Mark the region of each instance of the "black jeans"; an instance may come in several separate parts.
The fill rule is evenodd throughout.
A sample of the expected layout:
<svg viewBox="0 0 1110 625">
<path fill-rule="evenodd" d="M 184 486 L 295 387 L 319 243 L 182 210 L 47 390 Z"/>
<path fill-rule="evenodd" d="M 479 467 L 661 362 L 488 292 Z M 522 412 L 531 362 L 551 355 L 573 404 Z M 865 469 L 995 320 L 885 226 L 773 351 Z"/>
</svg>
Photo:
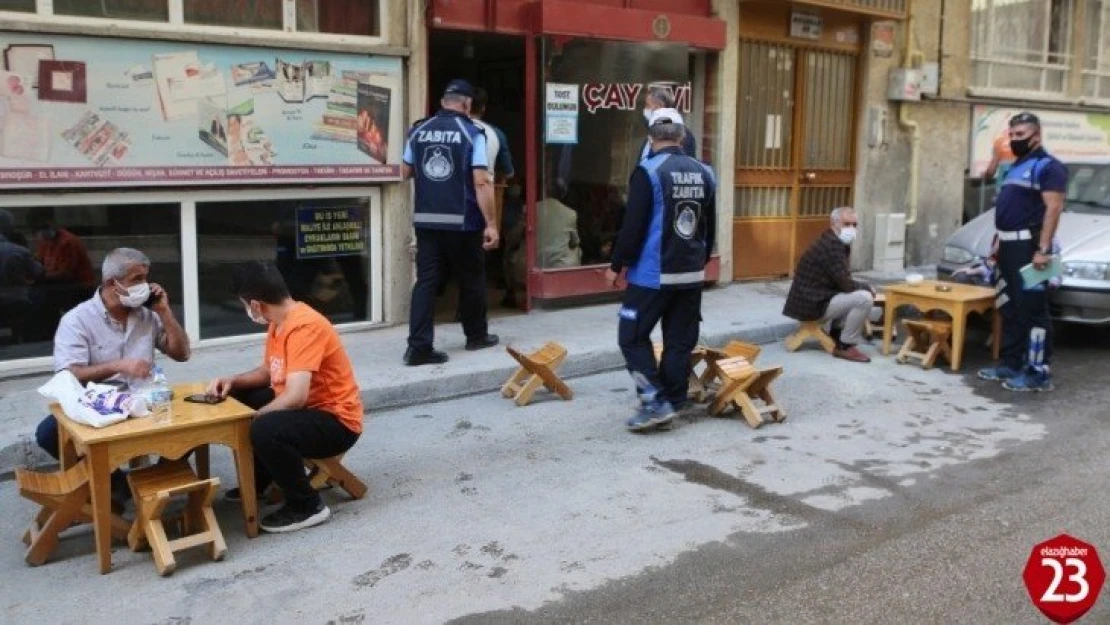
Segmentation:
<svg viewBox="0 0 1110 625">
<path fill-rule="evenodd" d="M 483 339 L 488 333 L 486 294 L 485 257 L 482 247 L 483 233 L 424 229 L 418 228 L 416 232 L 417 242 L 417 279 L 412 292 L 408 345 L 416 352 L 428 352 L 434 348 L 434 315 L 436 294 L 442 277 L 451 272 L 457 280 L 459 288 L 459 310 L 465 335 L 468 341 Z"/>
<path fill-rule="evenodd" d="M 1021 268 L 1031 263 L 1038 244 L 1037 240 L 1024 241 L 1004 241 L 999 244 L 998 260 L 999 278 L 1006 284 L 1000 293 L 1008 299 L 999 309 L 1003 326 L 1001 353 L 1003 364 L 1016 370 L 1022 370 L 1027 363 L 1030 334 L 1034 328 L 1043 328 L 1046 332 L 1043 363 L 1050 364 L 1052 352 L 1052 327 L 1046 285 L 1042 283 L 1032 288 L 1025 288 L 1020 272 Z"/>
<path fill-rule="evenodd" d="M 702 288 L 664 290 L 649 289 L 629 284 L 625 293 L 620 314 L 618 340 L 629 371 L 635 377 L 641 376 L 659 392 L 658 397 L 670 402 L 676 409 L 686 403 L 689 390 L 690 356 L 698 341 L 701 316 Z M 661 320 L 664 350 L 659 363 L 656 362 L 650 335 Z M 638 391 L 644 391 L 637 380 Z"/>
<path fill-rule="evenodd" d="M 273 481 L 281 488 L 288 506 L 296 510 L 311 510 L 320 504 L 320 498 L 309 482 L 304 465 L 304 459 L 327 458 L 344 453 L 354 445 L 360 435 L 349 430 L 333 415 L 320 410 L 302 409 L 267 413 L 256 418 L 251 425 L 251 437 L 255 458 L 255 488 L 260 492 Z M 273 401 L 274 393 L 270 387 L 234 392 L 234 398 L 255 410 Z"/>
</svg>

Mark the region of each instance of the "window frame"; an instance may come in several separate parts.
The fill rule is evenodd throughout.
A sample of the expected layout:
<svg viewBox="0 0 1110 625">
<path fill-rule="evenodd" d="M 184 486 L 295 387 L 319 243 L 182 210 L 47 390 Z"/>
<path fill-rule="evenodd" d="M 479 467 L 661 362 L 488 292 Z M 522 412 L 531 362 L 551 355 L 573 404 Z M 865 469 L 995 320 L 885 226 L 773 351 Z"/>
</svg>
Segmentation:
<svg viewBox="0 0 1110 625">
<path fill-rule="evenodd" d="M 1086 50 L 1083 51 L 1081 70 L 1081 86 L 1080 101 L 1103 105 L 1110 105 L 1110 0 L 1101 0 L 1101 5 L 1098 17 L 1087 14 L 1087 20 L 1098 19 L 1099 23 L 1098 35 L 1099 41 L 1095 48 L 1097 54 L 1093 57 L 1087 57 Z M 1087 79 L 1093 79 L 1095 83 L 1095 94 L 1089 95 L 1086 90 L 1086 83 Z"/>
<path fill-rule="evenodd" d="M 1039 21 L 1049 25 L 1045 30 L 1043 40 L 1038 48 L 1023 51 L 1027 54 L 1034 54 L 1042 56 L 1042 61 L 1029 61 L 1005 56 L 1005 52 L 1015 52 L 1009 49 L 1004 52 L 995 49 L 993 35 L 997 26 L 995 15 L 999 0 L 979 0 L 987 5 L 982 10 L 987 21 L 984 27 L 985 36 L 981 38 L 976 28 L 978 18 L 973 4 L 970 19 L 972 26 L 969 59 L 971 66 L 969 77 L 969 93 L 974 96 L 991 96 L 1059 102 L 1070 102 L 1076 100 L 1071 91 L 1071 78 L 1076 72 L 1081 71 L 1082 64 L 1076 57 L 1074 47 L 1079 26 L 1077 15 L 1077 0 L 1064 0 L 1067 4 L 1067 28 L 1063 32 L 1065 40 L 1060 52 L 1051 51 L 1052 31 L 1051 0 L 1045 6 L 1050 13 Z M 1041 89 L 1018 89 L 990 86 L 992 72 L 1014 67 L 1040 71 Z M 1063 72 L 1063 85 L 1060 91 L 1047 89 L 1048 78 L 1052 72 Z M 976 68 L 981 64 L 986 66 L 987 76 L 986 85 L 975 84 Z M 1062 58 L 1062 63 L 1052 63 L 1048 59 L 1051 55 Z M 1024 0 L 1031 3 L 1036 0 Z"/>
<path fill-rule="evenodd" d="M 257 343 L 259 335 L 253 334 L 201 339 L 200 330 L 198 251 L 199 247 L 196 218 L 197 203 L 293 199 L 325 199 L 363 197 L 370 199 L 369 227 L 370 263 L 368 277 L 371 286 L 369 294 L 370 309 L 367 320 L 345 323 L 335 326 L 340 334 L 382 327 L 384 323 L 385 272 L 383 191 L 381 186 L 329 186 L 325 187 L 279 187 L 246 191 L 242 189 L 217 189 L 192 191 L 183 200 L 180 190 L 143 191 L 123 194 L 117 192 L 12 194 L 0 198 L 0 207 L 75 206 L 90 204 L 105 204 L 122 205 L 156 203 L 179 205 L 184 319 L 180 319 L 192 346 L 204 348 Z M 52 368 L 52 356 L 0 360 L 0 375 L 41 372 Z"/>
<path fill-rule="evenodd" d="M 389 45 L 390 0 L 378 0 L 378 35 L 354 35 L 297 31 L 296 0 L 282 0 L 283 25 L 281 30 L 195 24 L 184 22 L 184 0 L 162 0 L 168 4 L 169 18 L 167 22 L 59 15 L 54 13 L 53 0 L 36 0 L 36 13 L 0 11 L 0 21 L 5 21 L 7 30 L 37 31 L 47 30 L 61 34 L 88 34 L 88 26 L 95 26 L 99 30 L 110 31 L 112 36 L 149 38 L 155 36 L 159 38 L 222 43 L 339 51 L 372 51 L 377 54 L 406 55 L 403 50 L 380 50 Z"/>
</svg>

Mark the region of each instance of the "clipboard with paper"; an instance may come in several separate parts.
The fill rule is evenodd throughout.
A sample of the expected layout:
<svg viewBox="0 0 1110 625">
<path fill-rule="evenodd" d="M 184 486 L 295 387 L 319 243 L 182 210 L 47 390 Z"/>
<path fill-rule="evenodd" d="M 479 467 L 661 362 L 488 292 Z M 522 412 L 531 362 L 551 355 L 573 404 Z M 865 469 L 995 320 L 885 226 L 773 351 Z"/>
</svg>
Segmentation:
<svg viewBox="0 0 1110 625">
<path fill-rule="evenodd" d="M 1039 270 L 1031 263 L 1021 268 L 1020 272 L 1023 282 L 1025 288 L 1030 288 L 1062 275 L 1063 271 L 1063 265 L 1059 256 L 1052 256 L 1048 265 L 1043 269 Z"/>
</svg>

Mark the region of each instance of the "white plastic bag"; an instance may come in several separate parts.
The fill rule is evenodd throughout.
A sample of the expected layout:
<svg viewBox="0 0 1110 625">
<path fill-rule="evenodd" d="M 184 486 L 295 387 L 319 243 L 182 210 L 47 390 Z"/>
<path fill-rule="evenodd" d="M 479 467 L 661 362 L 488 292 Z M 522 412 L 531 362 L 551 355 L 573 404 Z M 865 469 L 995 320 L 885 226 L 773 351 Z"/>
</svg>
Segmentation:
<svg viewBox="0 0 1110 625">
<path fill-rule="evenodd" d="M 122 421 L 131 416 L 147 416 L 149 411 L 143 398 L 126 393 L 122 393 L 113 386 L 90 383 L 84 389 L 74 375 L 66 369 L 58 373 L 37 390 L 41 395 L 60 404 L 68 418 L 76 422 L 93 427 L 102 428 Z M 104 410 L 106 406 L 111 406 L 111 411 Z"/>
</svg>

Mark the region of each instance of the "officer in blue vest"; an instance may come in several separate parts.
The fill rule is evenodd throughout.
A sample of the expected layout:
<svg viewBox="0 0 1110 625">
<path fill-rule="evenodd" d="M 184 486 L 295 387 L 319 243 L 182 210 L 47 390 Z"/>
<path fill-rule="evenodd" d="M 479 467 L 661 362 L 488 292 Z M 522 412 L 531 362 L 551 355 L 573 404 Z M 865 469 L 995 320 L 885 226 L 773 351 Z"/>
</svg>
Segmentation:
<svg viewBox="0 0 1110 625">
<path fill-rule="evenodd" d="M 1041 270 L 1051 262 L 1054 238 L 1064 205 L 1068 184 L 1068 172 L 1065 166 L 1044 150 L 1039 118 L 1025 111 L 1012 118 L 1009 124 L 1010 146 L 1017 159 L 1004 177 L 996 200 L 995 219 L 998 236 L 998 276 L 996 304 L 1002 317 L 1003 335 L 1001 348 L 1002 362 L 997 366 L 980 370 L 978 376 L 983 379 L 1003 381 L 1004 388 L 1015 391 L 1050 391 L 1053 387 L 1050 368 L 1052 332 L 1046 284 L 1025 285 L 1020 270 L 1030 264 Z"/>
<path fill-rule="evenodd" d="M 466 340 L 466 349 L 471 351 L 491 347 L 498 343 L 498 337 L 488 333 L 484 250 L 496 249 L 499 241 L 493 190 L 488 173 L 489 166 L 484 133 L 468 118 L 475 90 L 465 80 L 453 80 L 448 83 L 441 101 L 441 110 L 431 117 L 417 122 L 410 131 L 405 144 L 402 171 L 404 176 L 415 178 L 414 222 L 417 246 L 417 279 L 412 292 L 408 346 L 404 358 L 405 365 L 442 364 L 448 360 L 448 355 L 434 349 L 434 304 L 437 287 L 443 274 L 450 269 L 458 279 L 461 318 Z"/>
<path fill-rule="evenodd" d="M 627 207 L 606 277 L 609 286 L 617 286 L 620 276 L 626 270 L 627 287 L 619 313 L 618 340 L 628 368 L 636 383 L 641 407 L 626 424 L 633 432 L 668 426 L 677 412 L 687 401 L 691 354 L 698 341 L 705 270 L 714 243 L 716 182 L 710 167 L 683 153 L 682 143 L 686 130 L 680 112 L 666 108 L 653 111 L 648 124 L 653 154 L 636 168 L 630 178 Z M 660 363 L 656 363 L 650 334 L 661 320 L 664 346 Z"/>
</svg>

